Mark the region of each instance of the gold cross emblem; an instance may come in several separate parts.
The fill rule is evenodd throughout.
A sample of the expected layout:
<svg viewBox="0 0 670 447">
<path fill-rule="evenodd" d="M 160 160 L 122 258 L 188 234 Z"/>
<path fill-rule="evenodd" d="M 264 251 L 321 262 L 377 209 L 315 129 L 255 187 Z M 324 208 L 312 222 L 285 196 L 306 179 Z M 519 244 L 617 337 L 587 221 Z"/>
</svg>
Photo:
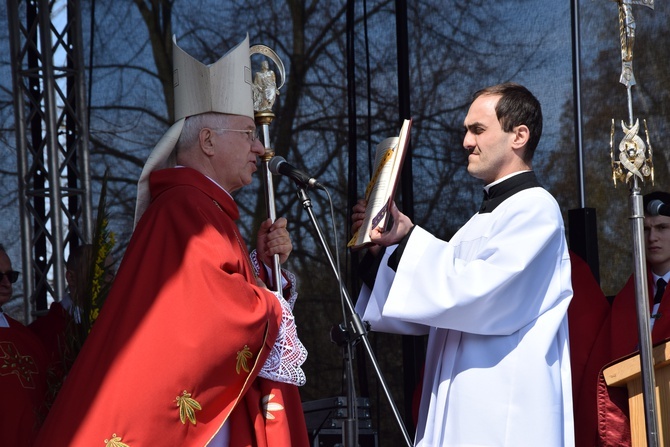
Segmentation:
<svg viewBox="0 0 670 447">
<path fill-rule="evenodd" d="M 0 376 L 6 376 L 14 373 L 24 388 L 34 389 L 36 385 L 33 376 L 39 372 L 34 359 L 29 355 L 21 355 L 13 342 L 0 342 Z"/>
</svg>

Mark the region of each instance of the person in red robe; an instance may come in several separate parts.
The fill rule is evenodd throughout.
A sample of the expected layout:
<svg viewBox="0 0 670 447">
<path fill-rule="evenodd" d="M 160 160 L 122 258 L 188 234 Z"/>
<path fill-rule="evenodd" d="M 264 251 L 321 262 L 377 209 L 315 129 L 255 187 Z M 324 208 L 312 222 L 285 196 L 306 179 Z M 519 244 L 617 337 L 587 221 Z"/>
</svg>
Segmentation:
<svg viewBox="0 0 670 447">
<path fill-rule="evenodd" d="M 92 266 L 93 247 L 90 243 L 71 248 L 66 264 L 65 278 L 68 285 L 68 293 L 58 301 L 53 301 L 46 315 L 39 317 L 29 324 L 28 328 L 36 334 L 47 350 L 49 357 L 49 368 L 53 373 L 50 379 L 50 386 L 56 391 L 66 372 L 71 366 L 76 356 L 74 343 L 68 339 L 68 335 L 72 336 L 73 326 L 81 323 L 78 286 L 78 282 L 85 282 L 89 277 L 88 273 Z M 106 279 L 111 281 L 111 277 Z"/>
<path fill-rule="evenodd" d="M 597 280 L 593 275 L 589 266 L 581 257 L 574 252 L 570 252 L 573 294 L 573 298 L 568 309 L 568 320 L 570 336 L 570 348 L 575 434 L 575 447 L 593 447 L 595 442 L 597 429 L 596 392 L 600 368 L 608 360 L 600 346 L 606 322 L 609 315 L 610 305 Z"/>
<path fill-rule="evenodd" d="M 0 446 L 25 447 L 32 446 L 43 416 L 47 387 L 47 354 L 39 339 L 20 322 L 3 313 L 0 307 L 0 394 L 3 398 L 0 407 Z M 14 284 L 18 279 L 19 273 L 13 270 L 11 261 L 4 247 L 0 244 L 0 306 L 7 303 L 12 297 Z"/>
<path fill-rule="evenodd" d="M 191 59 L 175 44 L 175 115 L 178 119 L 152 153 L 138 184 L 138 222 L 104 306 L 39 434 L 36 446 L 62 447 L 208 446 L 284 446 L 307 447 L 309 442 L 297 386 L 305 382 L 301 366 L 307 354 L 297 335 L 291 308 L 295 302 L 295 278 L 288 276 L 283 293 L 269 291 L 267 267 L 276 253 L 284 263 L 292 249 L 284 218 L 261 223 L 256 251 L 250 255 L 237 226 L 239 211 L 231 193 L 251 182 L 258 157 L 265 149 L 256 136 L 251 87 L 245 80 L 250 65 L 248 38 L 209 68 Z M 180 101 L 181 88 L 188 86 L 188 96 Z M 218 81 L 204 82 L 202 76 Z"/>
<path fill-rule="evenodd" d="M 648 210 L 649 203 L 654 200 L 659 200 L 665 204 L 670 204 L 670 194 L 662 191 L 655 191 L 645 195 L 643 199 L 645 214 L 644 224 L 645 250 L 647 265 L 647 276 L 652 346 L 670 338 L 670 287 L 659 291 L 658 280 L 670 281 L 670 217 L 661 215 L 651 215 Z M 601 350 L 607 354 L 607 362 L 602 363 L 601 368 L 620 360 L 624 357 L 637 353 L 639 348 L 638 323 L 635 292 L 635 278 L 632 274 L 621 291 L 615 296 L 607 324 L 601 336 Z M 598 440 L 595 445 L 609 447 L 625 447 L 631 445 L 627 389 L 623 387 L 607 387 L 601 373 L 597 393 Z"/>
</svg>

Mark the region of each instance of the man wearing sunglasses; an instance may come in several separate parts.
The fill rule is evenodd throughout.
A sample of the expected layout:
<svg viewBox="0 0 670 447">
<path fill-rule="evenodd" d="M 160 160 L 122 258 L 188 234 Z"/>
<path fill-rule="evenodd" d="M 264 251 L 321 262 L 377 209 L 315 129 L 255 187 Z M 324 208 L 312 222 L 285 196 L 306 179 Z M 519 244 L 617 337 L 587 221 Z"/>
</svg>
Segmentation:
<svg viewBox="0 0 670 447">
<path fill-rule="evenodd" d="M 19 272 L 13 270 L 11 261 L 4 247 L 0 244 L 0 394 L 3 403 L 0 407 L 0 445 L 22 447 L 32 446 L 45 405 L 47 381 L 47 359 L 46 352 L 37 337 L 21 323 L 2 312 L 1 307 L 11 300 L 13 292 L 13 284 L 19 279 Z"/>
<path fill-rule="evenodd" d="M 12 285 L 14 283 L 18 280 L 19 276 L 19 272 L 11 270 L 11 263 L 9 261 L 10 269 L 5 271 L 0 271 L 0 305 L 6 304 L 12 297 L 13 288 Z M 4 253 L 4 258 L 9 259 Z"/>
</svg>

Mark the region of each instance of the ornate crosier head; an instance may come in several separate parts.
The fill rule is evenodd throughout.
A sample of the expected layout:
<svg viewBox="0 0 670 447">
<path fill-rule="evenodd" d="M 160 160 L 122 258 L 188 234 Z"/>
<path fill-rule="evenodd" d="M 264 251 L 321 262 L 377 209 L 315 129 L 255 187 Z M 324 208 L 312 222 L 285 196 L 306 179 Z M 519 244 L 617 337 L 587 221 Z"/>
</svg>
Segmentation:
<svg viewBox="0 0 670 447">
<path fill-rule="evenodd" d="M 627 183 L 632 187 L 636 187 L 637 181 L 651 180 L 652 186 L 654 181 L 654 173 L 652 155 L 652 149 L 649 139 L 649 134 L 646 121 L 643 121 L 646 135 L 646 144 L 638 134 L 639 128 L 639 120 L 635 120 L 633 116 L 632 97 L 632 88 L 636 83 L 633 68 L 633 61 L 636 25 L 632 5 L 641 5 L 654 9 L 654 0 L 616 0 L 618 7 L 618 18 L 622 67 L 619 81 L 627 88 L 627 95 L 629 116 L 627 125 L 622 119 L 621 124 L 624 136 L 618 147 L 618 156 L 614 150 L 615 128 L 614 119 L 612 120 L 610 140 L 610 155 L 613 181 L 616 188 L 617 180 Z"/>
<path fill-rule="evenodd" d="M 285 80 L 285 71 L 283 63 L 276 53 L 269 47 L 262 45 L 255 45 L 250 48 L 250 55 L 259 54 L 264 56 L 273 61 L 279 73 L 279 84 L 277 84 L 276 76 L 274 71 L 270 69 L 268 61 L 264 59 L 261 63 L 261 70 L 255 73 L 252 87 L 253 97 L 253 105 L 256 119 L 263 125 L 263 118 L 266 114 L 270 122 L 274 116 L 272 112 L 272 108 L 276 99 Z"/>
<path fill-rule="evenodd" d="M 616 187 L 618 181 L 626 183 L 630 183 L 635 179 L 642 181 L 650 180 L 651 184 L 654 184 L 653 152 L 649 137 L 646 120 L 643 121 L 646 139 L 646 144 L 638 134 L 639 128 L 639 120 L 637 120 L 633 126 L 629 127 L 621 120 L 621 126 L 624 132 L 624 136 L 618 146 L 618 154 L 615 152 L 614 145 L 615 134 L 616 132 L 614 119 L 612 119 L 610 141 L 610 155 L 614 186 Z"/>
</svg>

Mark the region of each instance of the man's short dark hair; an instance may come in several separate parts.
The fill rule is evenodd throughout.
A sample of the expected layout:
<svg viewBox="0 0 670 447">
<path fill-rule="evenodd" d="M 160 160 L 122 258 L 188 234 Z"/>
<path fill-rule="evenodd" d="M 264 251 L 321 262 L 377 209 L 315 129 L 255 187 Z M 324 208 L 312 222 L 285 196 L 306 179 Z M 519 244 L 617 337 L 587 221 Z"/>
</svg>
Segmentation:
<svg viewBox="0 0 670 447">
<path fill-rule="evenodd" d="M 535 150 L 540 140 L 542 132 L 543 122 L 542 112 L 540 103 L 534 95 L 526 88 L 519 84 L 508 82 L 479 90 L 473 95 L 473 99 L 486 95 L 500 95 L 501 97 L 495 108 L 497 117 L 504 132 L 510 132 L 516 127 L 520 125 L 526 125 L 529 130 L 529 137 L 524 155 L 524 160 L 528 162 L 532 160 Z"/>
</svg>

